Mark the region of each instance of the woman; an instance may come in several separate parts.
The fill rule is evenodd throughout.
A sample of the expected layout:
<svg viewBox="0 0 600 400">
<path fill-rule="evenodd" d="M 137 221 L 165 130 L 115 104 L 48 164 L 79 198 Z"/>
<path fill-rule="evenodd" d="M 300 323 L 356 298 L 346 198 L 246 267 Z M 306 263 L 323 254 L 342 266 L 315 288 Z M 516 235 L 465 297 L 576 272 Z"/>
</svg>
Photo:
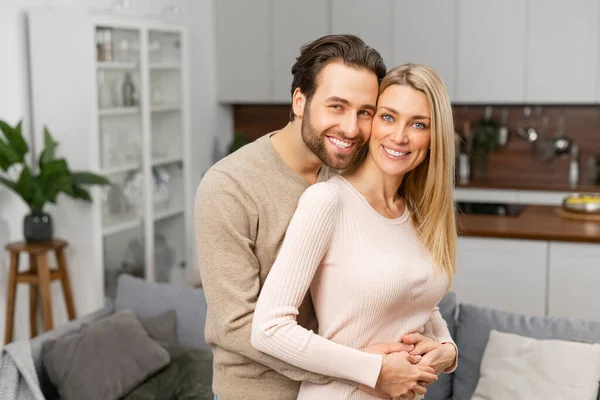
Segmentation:
<svg viewBox="0 0 600 400">
<path fill-rule="evenodd" d="M 346 381 L 381 389 L 395 397 L 412 398 L 425 392 L 422 382 L 416 382 L 420 366 L 412 364 L 407 352 L 384 355 L 369 354 L 358 350 L 374 344 L 400 342 L 406 333 L 421 332 L 429 322 L 438 327 L 445 324 L 436 306 L 449 287 L 454 273 L 456 234 L 453 197 L 454 153 L 452 113 L 447 91 L 436 73 L 425 65 L 407 64 L 391 69 L 382 81 L 367 154 L 358 165 L 326 182 L 316 184 L 307 189 L 289 226 L 279 254 L 263 287 L 254 316 L 252 342 L 257 349 L 304 369 L 341 379 L 324 386 L 302 382 L 298 399 L 376 399 Z M 380 366 L 394 357 L 404 357 L 407 380 L 393 385 L 379 385 Z M 295 318 L 302 300 L 310 288 L 319 325 L 318 335 L 298 325 Z M 456 348 L 452 342 L 436 346 L 437 363 L 449 372 L 455 368 Z"/>
</svg>

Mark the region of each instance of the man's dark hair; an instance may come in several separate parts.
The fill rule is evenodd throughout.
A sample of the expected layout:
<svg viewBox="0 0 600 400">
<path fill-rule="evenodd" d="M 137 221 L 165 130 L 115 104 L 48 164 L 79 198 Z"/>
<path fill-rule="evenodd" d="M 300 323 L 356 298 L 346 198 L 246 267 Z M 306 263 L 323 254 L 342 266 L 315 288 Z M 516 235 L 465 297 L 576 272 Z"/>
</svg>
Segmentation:
<svg viewBox="0 0 600 400">
<path fill-rule="evenodd" d="M 292 96 L 297 87 L 306 97 L 308 105 L 316 89 L 316 79 L 321 70 L 329 63 L 335 61 L 342 62 L 346 65 L 360 69 L 365 69 L 376 74 L 379 83 L 386 73 L 386 67 L 380 54 L 374 49 L 366 45 L 363 40 L 354 35 L 346 34 L 342 35 L 328 35 L 315 40 L 302 46 L 300 53 L 291 71 L 293 76 L 291 91 Z M 296 118 L 292 108 L 289 118 L 291 122 Z"/>
</svg>

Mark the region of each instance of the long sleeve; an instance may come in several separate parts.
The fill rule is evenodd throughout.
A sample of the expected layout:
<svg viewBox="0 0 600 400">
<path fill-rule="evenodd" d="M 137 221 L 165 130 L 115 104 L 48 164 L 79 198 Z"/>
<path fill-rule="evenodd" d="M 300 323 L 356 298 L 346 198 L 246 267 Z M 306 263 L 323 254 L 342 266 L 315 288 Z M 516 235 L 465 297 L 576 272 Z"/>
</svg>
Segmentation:
<svg viewBox="0 0 600 400">
<path fill-rule="evenodd" d="M 432 332 L 437 341 L 441 343 L 451 343 L 455 347 L 456 351 L 456 357 L 452 366 L 445 370 L 444 372 L 450 373 L 454 371 L 457 367 L 458 357 L 458 349 L 450 333 L 446 322 L 442 316 L 440 312 L 439 307 L 435 307 L 428 322 L 431 326 Z"/>
<path fill-rule="evenodd" d="M 204 176 L 197 193 L 195 207 L 195 222 L 196 240 L 202 284 L 208 305 L 206 334 L 207 340 L 212 345 L 241 355 L 268 367 L 295 381 L 308 381 L 322 384 L 330 382 L 332 378 L 309 372 L 256 350 L 251 343 L 252 320 L 260 288 L 259 263 L 253 252 L 253 248 L 258 224 L 258 212 L 252 201 L 230 176 L 216 170 L 209 170 Z"/>
<path fill-rule="evenodd" d="M 335 191 L 324 182 L 312 186 L 306 190 L 290 223 L 279 254 L 265 282 L 256 307 L 252 332 L 252 344 L 261 351 L 281 359 L 300 368 L 326 375 L 375 387 L 382 364 L 382 356 L 370 354 L 326 339 L 298 325 L 296 319 L 299 307 L 330 244 L 334 228 L 337 200 Z"/>
</svg>

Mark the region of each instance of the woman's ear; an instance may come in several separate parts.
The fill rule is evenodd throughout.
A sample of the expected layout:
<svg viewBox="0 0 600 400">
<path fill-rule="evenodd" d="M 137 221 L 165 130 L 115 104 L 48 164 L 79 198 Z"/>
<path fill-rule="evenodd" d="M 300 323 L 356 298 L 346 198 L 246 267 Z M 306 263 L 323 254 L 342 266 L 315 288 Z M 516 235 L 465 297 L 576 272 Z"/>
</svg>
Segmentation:
<svg viewBox="0 0 600 400">
<path fill-rule="evenodd" d="M 292 104 L 294 115 L 299 118 L 302 118 L 304 113 L 304 109 L 306 104 L 306 98 L 304 94 L 300 91 L 300 88 L 296 88 L 293 94 L 292 99 Z"/>
</svg>

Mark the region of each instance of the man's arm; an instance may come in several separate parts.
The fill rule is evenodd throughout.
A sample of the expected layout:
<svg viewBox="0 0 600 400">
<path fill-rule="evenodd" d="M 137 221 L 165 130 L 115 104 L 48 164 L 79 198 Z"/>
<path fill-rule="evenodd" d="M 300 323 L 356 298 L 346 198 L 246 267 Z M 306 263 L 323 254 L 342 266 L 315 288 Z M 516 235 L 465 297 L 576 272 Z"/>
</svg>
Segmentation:
<svg viewBox="0 0 600 400">
<path fill-rule="evenodd" d="M 251 343 L 252 320 L 258 296 L 260 291 L 259 264 L 253 252 L 254 242 L 258 225 L 258 211 L 252 201 L 234 179 L 222 172 L 209 170 L 204 176 L 197 192 L 195 206 L 195 221 L 196 241 L 202 284 L 208 305 L 207 320 L 212 339 L 221 348 L 239 354 L 266 366 L 295 381 L 308 381 L 322 385 L 334 379 L 300 369 L 256 350 Z"/>
</svg>

